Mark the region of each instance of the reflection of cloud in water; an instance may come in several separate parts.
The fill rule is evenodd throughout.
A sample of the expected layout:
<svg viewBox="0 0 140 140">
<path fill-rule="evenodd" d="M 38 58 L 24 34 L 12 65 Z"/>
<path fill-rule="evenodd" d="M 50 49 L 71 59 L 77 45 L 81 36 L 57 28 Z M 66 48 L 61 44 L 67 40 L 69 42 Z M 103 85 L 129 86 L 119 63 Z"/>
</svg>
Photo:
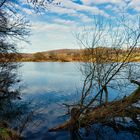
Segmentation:
<svg viewBox="0 0 140 140">
<path fill-rule="evenodd" d="M 37 94 L 42 93 L 47 93 L 45 94 L 52 92 L 50 91 L 58 93 L 63 93 L 63 91 L 58 91 L 60 90 L 53 87 L 52 88 L 45 86 L 40 87 L 34 86 L 31 87 L 27 87 L 27 88 L 22 90 L 22 92 L 26 94 L 26 93 L 31 94 L 35 94 L 39 93 Z"/>
<path fill-rule="evenodd" d="M 53 126 L 63 122 L 67 119 L 63 117 L 60 117 L 65 112 L 64 108 L 63 108 L 57 104 L 49 104 L 51 105 L 47 105 L 45 106 L 43 105 L 37 108 L 35 111 L 36 112 L 33 120 L 29 125 L 28 123 L 28 127 L 24 133 L 24 134 L 29 136 L 27 137 L 31 140 L 35 140 L 33 139 L 39 140 L 40 138 L 40 140 L 48 138 L 53 140 L 54 137 L 60 138 L 64 137 L 64 138 L 68 138 L 68 132 L 64 132 L 61 134 L 60 132 L 59 134 L 55 133 L 48 133 L 48 129 Z M 64 136 L 65 133 L 65 137 Z"/>
<path fill-rule="evenodd" d="M 47 132 L 49 127 L 50 128 L 59 124 L 63 122 L 68 118 L 66 117 L 59 117 L 64 114 L 65 110 L 62 106 L 58 104 L 73 102 L 77 100 L 78 96 L 80 96 L 80 90 L 78 95 L 77 93 L 76 95 L 76 88 L 80 89 L 81 86 L 82 88 L 81 77 L 81 73 L 75 69 L 75 65 L 72 63 L 24 63 L 23 67 L 21 67 L 21 73 L 23 73 L 23 82 L 27 85 L 26 87 L 22 92 L 24 93 L 23 96 L 24 101 L 29 101 L 32 103 L 28 106 L 30 110 L 35 110 L 35 114 L 33 118 L 33 124 L 31 121 L 29 124 L 28 129 L 24 132 L 25 136 L 27 136 L 26 140 L 47 140 L 45 139 L 52 140 L 68 140 L 70 136 L 68 132 L 51 133 Z M 125 137 L 132 138 L 129 134 L 125 136 L 124 133 L 116 134 L 110 129 L 109 129 L 104 128 L 109 132 L 106 133 L 109 133 L 107 139 L 111 137 L 112 135 L 114 140 L 121 139 L 128 139 Z M 88 137 L 84 137 L 85 140 L 90 140 L 94 138 L 96 138 L 94 133 Z M 111 88 L 112 95 L 110 95 L 110 99 L 114 98 L 116 96 L 116 92 L 114 92 Z M 34 123 L 37 123 L 37 125 L 34 125 Z"/>
</svg>

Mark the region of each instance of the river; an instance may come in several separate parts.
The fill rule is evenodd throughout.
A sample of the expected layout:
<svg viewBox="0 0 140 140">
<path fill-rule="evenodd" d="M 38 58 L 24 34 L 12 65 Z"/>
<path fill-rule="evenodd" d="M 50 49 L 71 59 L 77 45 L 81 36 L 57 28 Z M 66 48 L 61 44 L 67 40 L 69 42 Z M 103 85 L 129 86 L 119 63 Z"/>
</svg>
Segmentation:
<svg viewBox="0 0 140 140">
<path fill-rule="evenodd" d="M 22 134 L 25 140 L 70 140 L 70 133 L 66 131 L 67 132 L 48 132 L 48 129 L 57 125 L 67 120 L 68 116 L 65 116 L 66 108 L 62 106 L 62 103 L 73 103 L 77 101 L 80 97 L 80 93 L 83 83 L 83 77 L 79 69 L 79 63 L 75 63 L 45 62 L 27 62 L 22 64 L 21 68 L 20 66 L 19 74 L 22 80 L 22 85 L 21 89 L 22 89 L 21 101 L 18 103 L 27 104 L 27 108 L 24 115 L 30 114 L 30 112 L 34 112 L 32 118 L 28 123 Z M 126 133 L 121 132 L 117 134 L 111 129 L 106 128 L 106 132 L 101 132 L 102 136 L 95 136 L 96 133 L 92 133 L 87 138 L 84 134 L 82 129 L 81 131 L 81 135 L 84 140 L 95 140 L 99 137 L 99 139 L 107 139 L 105 140 L 111 139 L 116 140 L 121 139 L 125 140 L 138 139 L 138 137 L 134 137 L 131 133 Z M 115 92 L 108 98 L 112 99 L 116 97 Z"/>
</svg>

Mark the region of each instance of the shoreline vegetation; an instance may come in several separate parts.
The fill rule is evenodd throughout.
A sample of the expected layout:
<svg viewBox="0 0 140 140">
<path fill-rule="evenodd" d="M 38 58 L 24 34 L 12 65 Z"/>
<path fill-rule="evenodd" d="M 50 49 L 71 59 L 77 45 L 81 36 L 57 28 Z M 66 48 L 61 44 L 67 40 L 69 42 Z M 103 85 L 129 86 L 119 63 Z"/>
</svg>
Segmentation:
<svg viewBox="0 0 140 140">
<path fill-rule="evenodd" d="M 18 62 L 91 62 L 89 61 L 93 62 L 95 61 L 96 63 L 96 59 L 95 57 L 94 60 L 87 60 L 87 58 L 91 57 L 89 56 L 89 52 L 92 50 L 84 49 L 61 49 L 59 50 L 54 50 L 41 52 L 33 53 L 14 53 L 4 54 L 8 57 L 2 56 L 1 57 L 0 62 L 6 61 L 5 58 L 9 58 L 10 57 L 15 58 L 11 60 L 13 61 Z M 110 59 L 109 62 L 122 62 L 124 57 L 127 53 L 127 50 L 122 50 L 118 49 L 118 50 L 114 50 L 111 48 L 103 47 L 99 47 L 93 50 L 96 52 L 97 50 L 99 54 L 99 52 L 101 52 L 108 51 L 111 57 L 111 61 Z M 136 48 L 133 52 L 133 53 L 131 57 L 128 61 L 133 62 L 140 62 L 140 48 Z M 117 57 L 117 61 L 114 54 L 116 54 L 116 51 L 118 51 L 119 59 Z M 103 57 L 106 57 L 105 54 L 101 54 L 105 56 Z M 91 54 L 94 55 L 94 54 L 95 53 Z M 89 57 L 87 57 L 88 55 Z M 3 58 L 5 59 L 2 59 Z"/>
</svg>

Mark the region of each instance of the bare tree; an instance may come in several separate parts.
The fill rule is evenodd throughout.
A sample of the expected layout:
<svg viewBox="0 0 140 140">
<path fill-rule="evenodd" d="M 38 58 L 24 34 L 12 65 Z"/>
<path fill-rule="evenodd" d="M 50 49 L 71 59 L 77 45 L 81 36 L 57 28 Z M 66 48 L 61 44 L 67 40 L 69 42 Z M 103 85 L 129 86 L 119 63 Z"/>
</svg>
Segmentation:
<svg viewBox="0 0 140 140">
<path fill-rule="evenodd" d="M 19 115 L 21 114 L 22 108 L 20 108 L 12 102 L 15 99 L 21 99 L 20 96 L 20 83 L 19 85 L 20 80 L 18 76 L 18 68 L 20 65 L 19 63 L 15 63 L 15 60 L 20 57 L 19 52 L 18 54 L 19 50 L 17 48 L 17 41 L 28 41 L 26 40 L 30 32 L 29 28 L 30 26 L 29 21 L 22 14 L 23 12 L 21 7 L 22 3 L 22 1 L 14 0 L 0 0 L 0 124 L 0 128 L 6 128 L 4 131 L 8 131 L 7 135 L 8 139 L 19 139 L 19 136 L 18 138 L 14 137 L 12 137 L 12 130 L 8 129 L 7 126 L 1 126 L 1 124 L 4 124 L 4 120 L 9 121 L 10 121 L 10 118 L 14 118 L 15 121 L 18 117 L 18 121 L 16 122 L 23 123 L 22 126 L 21 131 L 22 131 L 25 124 L 22 120 L 19 122 Z M 47 5 L 52 3 L 54 1 L 48 0 L 27 0 L 27 4 L 30 5 L 30 9 L 35 8 L 35 10 L 44 9 Z M 6 139 L 4 138 L 3 137 L 1 131 L 0 133 L 0 139 Z M 28 116 L 27 119 L 28 121 Z"/>
<path fill-rule="evenodd" d="M 10 71 L 10 74 L 13 70 L 14 72 L 17 66 L 18 68 L 18 63 L 11 63 L 15 58 L 13 57 L 18 57 L 20 56 L 15 54 L 18 54 L 18 51 L 16 47 L 15 41 L 20 39 L 21 40 L 25 40 L 25 37 L 29 35 L 29 26 L 28 21 L 23 18 L 25 17 L 20 16 L 16 8 L 14 8 L 14 3 L 13 1 L 9 1 L 5 0 L 6 1 L 2 1 L 0 5 L 1 5 L 0 8 L 0 51 L 1 73 Z M 1 80 L 2 78 L 4 76 L 1 76 Z M 14 54 L 16 55 L 11 55 Z M 8 77 L 7 80 L 8 82 Z M 7 65 L 7 69 L 6 67 Z M 16 75 L 15 73 L 14 75 Z M 14 79 L 13 77 L 12 79 Z M 8 85 L 7 83 L 6 85 Z M 1 88 L 2 90 L 2 87 Z"/>
<path fill-rule="evenodd" d="M 34 9 L 35 9 L 36 12 L 39 12 L 47 10 L 49 5 L 59 5 L 60 3 L 61 2 L 56 2 L 56 0 L 27 0 L 27 3 Z"/>
<path fill-rule="evenodd" d="M 27 20 L 21 15 L 17 12 L 19 12 L 16 7 L 15 4 L 16 1 L 8 0 L 4 0 L 0 1 L 0 122 L 6 120 L 6 114 L 13 111 L 12 102 L 13 99 L 20 99 L 20 83 L 19 85 L 20 80 L 18 76 L 18 68 L 20 65 L 19 63 L 15 63 L 15 59 L 20 56 L 18 53 L 17 45 L 15 42 L 19 40 L 21 41 L 26 39 L 25 38 L 29 35 L 29 24 Z M 9 117 L 11 116 L 9 115 L 8 115 Z"/>
<path fill-rule="evenodd" d="M 133 55 L 134 57 L 135 50 L 139 44 L 140 32 L 140 24 L 138 20 L 136 24 L 131 27 L 133 23 L 129 23 L 128 24 L 127 19 L 124 18 L 118 21 L 119 20 L 112 21 L 108 21 L 104 22 L 100 17 L 98 18 L 94 18 L 93 28 L 88 29 L 84 29 L 82 35 L 78 35 L 77 38 L 82 45 L 84 48 L 85 46 L 85 52 L 83 57 L 84 61 L 86 61 L 81 68 L 82 72 L 85 76 L 85 79 L 81 98 L 80 103 L 82 106 L 86 106 L 86 108 L 93 105 L 93 103 L 99 101 L 99 104 L 108 103 L 109 89 L 109 88 L 120 89 L 124 88 L 124 86 L 126 86 L 132 81 L 130 80 L 134 80 L 132 76 L 135 71 L 134 66 L 132 69 L 132 65 L 131 61 L 133 60 Z M 86 103 L 86 99 L 91 93 L 93 97 L 95 97 L 90 100 L 90 102 Z M 103 98 L 103 94 L 105 94 L 105 98 Z M 113 22 L 112 24 L 110 23 Z M 138 72 L 137 75 L 138 77 Z"/>
<path fill-rule="evenodd" d="M 139 89 L 140 83 L 136 81 L 139 76 L 139 67 L 136 63 L 132 63 L 134 56 L 140 41 L 140 26 L 139 17 L 134 20 L 130 19 L 124 16 L 119 19 L 108 20 L 103 18 L 99 16 L 95 16 L 92 26 L 84 28 L 81 33 L 77 34 L 77 38 L 79 43 L 81 47 L 85 49 L 85 53 L 84 53 L 82 58 L 83 62 L 80 66 L 82 74 L 84 75 L 84 80 L 83 87 L 81 91 L 81 98 L 77 104 L 70 106 L 66 105 L 71 109 L 71 113 L 76 110 L 74 114 L 69 120 L 63 124 L 57 127 L 50 129 L 50 131 L 58 131 L 64 129 L 72 130 L 72 132 L 78 132 L 79 127 L 85 127 L 86 130 L 90 125 L 98 124 L 99 123 L 103 125 L 112 127 L 115 130 L 125 130 L 125 125 L 123 124 L 127 121 L 126 117 L 128 117 L 135 123 L 138 128 L 135 133 L 139 135 L 139 126 L 140 122 L 138 117 L 140 113 L 140 108 L 134 105 L 139 103 L 140 95 L 139 96 L 140 88 Z M 109 100 L 109 95 L 113 94 L 111 88 L 115 89 L 115 92 L 117 92 L 122 96 L 119 98 L 115 95 L 115 100 Z M 135 91 L 131 93 L 129 86 L 129 85 L 135 84 L 139 87 Z M 125 86 L 125 94 L 122 95 L 122 91 Z M 115 118 L 120 118 L 120 122 Z M 77 128 L 76 126 L 77 122 L 79 124 Z M 126 130 L 130 130 L 129 126 Z M 74 128 L 74 130 L 69 128 Z"/>
</svg>

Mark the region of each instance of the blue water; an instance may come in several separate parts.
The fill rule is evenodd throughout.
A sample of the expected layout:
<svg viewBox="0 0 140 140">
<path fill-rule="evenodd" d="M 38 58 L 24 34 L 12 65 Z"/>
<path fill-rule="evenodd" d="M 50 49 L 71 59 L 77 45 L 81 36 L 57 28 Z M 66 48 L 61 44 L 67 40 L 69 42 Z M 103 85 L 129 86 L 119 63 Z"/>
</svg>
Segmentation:
<svg viewBox="0 0 140 140">
<path fill-rule="evenodd" d="M 37 63 L 31 62 L 27 62 L 29 63 L 22 63 L 22 67 L 20 68 L 19 73 L 21 75 L 22 83 L 22 100 L 21 102 L 29 103 L 27 111 L 29 113 L 33 110 L 34 114 L 32 118 L 29 122 L 27 126 L 24 130 L 22 134 L 25 138 L 25 140 L 69 140 L 70 136 L 69 132 L 54 132 L 52 133 L 48 132 L 48 129 L 57 125 L 63 122 L 67 119 L 67 116 L 64 116 L 66 111 L 66 108 L 62 106 L 62 103 L 73 103 L 77 101 L 79 99 L 83 81 L 83 77 L 81 73 L 78 68 L 79 64 L 77 63 L 69 63 L 49 62 Z M 110 136 L 113 136 L 113 139 L 124 139 L 129 140 L 134 138 L 132 135 L 125 133 L 116 134 L 111 132 L 111 134 L 105 134 L 105 139 L 110 139 Z M 83 136 L 83 139 L 88 140 L 92 140 L 97 139 L 94 134 L 92 134 L 87 137 L 86 138 L 82 132 L 81 132 Z M 114 94 L 110 95 L 110 99 L 115 98 L 115 91 Z M 100 138 L 98 139 L 103 139 L 104 138 Z"/>
</svg>

